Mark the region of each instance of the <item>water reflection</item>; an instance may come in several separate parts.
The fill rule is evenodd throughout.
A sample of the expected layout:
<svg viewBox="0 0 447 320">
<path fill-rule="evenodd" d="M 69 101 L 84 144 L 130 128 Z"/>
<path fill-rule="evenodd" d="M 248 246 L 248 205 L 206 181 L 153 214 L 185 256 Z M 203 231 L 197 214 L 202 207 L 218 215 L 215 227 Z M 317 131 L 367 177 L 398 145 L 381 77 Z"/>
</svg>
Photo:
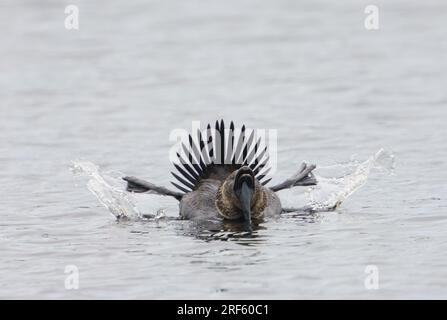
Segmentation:
<svg viewBox="0 0 447 320">
<path fill-rule="evenodd" d="M 280 218 L 286 219 L 286 218 L 295 220 L 296 221 L 304 223 L 317 223 L 320 218 L 320 212 L 318 211 L 295 211 L 293 212 L 283 213 Z"/>
<path fill-rule="evenodd" d="M 199 221 L 184 221 L 180 232 L 182 235 L 191 236 L 204 241 L 212 241 L 216 240 L 223 241 L 234 241 L 237 243 L 245 245 L 251 245 L 256 244 L 263 240 L 263 239 L 259 232 L 260 230 L 264 230 L 267 228 L 262 225 L 264 221 L 260 221 L 250 224 L 238 221 L 208 220 L 203 220 Z"/>
<path fill-rule="evenodd" d="M 319 216 L 318 212 L 297 212 L 285 213 L 278 217 L 262 220 L 254 221 L 251 225 L 240 221 L 230 221 L 217 219 L 215 220 L 203 220 L 195 221 L 185 220 L 175 217 L 169 217 L 158 218 L 152 215 L 144 215 L 143 220 L 149 223 L 155 223 L 159 227 L 164 227 L 173 226 L 176 232 L 180 236 L 186 236 L 191 237 L 208 242 L 213 241 L 229 241 L 246 246 L 257 245 L 266 241 L 266 233 L 262 232 L 269 229 L 269 224 L 281 219 L 289 220 L 299 224 L 305 224 L 318 222 Z M 274 224 L 270 226 L 274 229 Z"/>
<path fill-rule="evenodd" d="M 178 217 L 168 216 L 156 214 L 144 214 L 139 220 L 154 224 L 158 227 L 164 227 L 173 226 L 179 236 L 187 236 L 202 240 L 207 242 L 212 241 L 233 241 L 238 244 L 249 246 L 265 242 L 266 238 L 266 233 L 261 232 L 269 229 L 268 224 L 280 220 L 289 220 L 295 224 L 306 224 L 319 222 L 321 212 L 304 210 L 284 213 L 277 217 L 255 221 L 250 224 L 245 223 L 241 221 L 231 221 L 218 219 L 212 220 L 200 220 L 196 221 L 184 220 Z M 121 219 L 119 223 L 128 223 L 129 219 Z M 271 225 L 272 229 L 275 226 Z"/>
</svg>

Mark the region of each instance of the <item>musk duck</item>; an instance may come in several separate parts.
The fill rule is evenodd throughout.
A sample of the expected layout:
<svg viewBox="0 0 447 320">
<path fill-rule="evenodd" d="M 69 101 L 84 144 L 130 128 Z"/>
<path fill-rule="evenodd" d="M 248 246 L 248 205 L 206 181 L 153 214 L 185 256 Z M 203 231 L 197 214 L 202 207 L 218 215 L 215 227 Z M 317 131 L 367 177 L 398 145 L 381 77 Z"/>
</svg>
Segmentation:
<svg viewBox="0 0 447 320">
<path fill-rule="evenodd" d="M 318 184 L 312 172 L 315 166 L 303 163 L 296 174 L 283 182 L 270 187 L 266 185 L 271 179 L 266 178 L 270 169 L 269 162 L 269 155 L 267 146 L 261 148 L 261 138 L 255 141 L 254 130 L 249 133 L 244 124 L 238 131 L 232 121 L 226 130 L 224 121 L 216 121 L 214 129 L 209 123 L 205 131 L 197 130 L 196 140 L 190 133 L 188 138 L 189 143 L 182 143 L 183 154 L 176 153 L 177 158 L 174 164 L 177 172 L 171 172 L 175 179 L 172 183 L 179 191 L 172 190 L 135 177 L 128 176 L 123 178 L 127 183 L 127 191 L 141 193 L 149 193 L 174 197 L 179 201 L 180 215 L 182 219 L 200 220 L 205 219 L 221 219 L 231 221 L 238 221 L 250 224 L 269 216 L 278 215 L 283 212 L 292 210 L 282 208 L 277 192 L 284 189 L 296 186 L 306 186 Z"/>
</svg>

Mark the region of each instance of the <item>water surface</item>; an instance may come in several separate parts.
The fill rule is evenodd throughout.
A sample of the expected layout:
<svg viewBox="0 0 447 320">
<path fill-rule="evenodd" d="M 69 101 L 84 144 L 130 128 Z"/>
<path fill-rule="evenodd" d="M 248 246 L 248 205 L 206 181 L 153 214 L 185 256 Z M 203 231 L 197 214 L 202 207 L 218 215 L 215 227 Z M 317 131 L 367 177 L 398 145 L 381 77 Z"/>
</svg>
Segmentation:
<svg viewBox="0 0 447 320">
<path fill-rule="evenodd" d="M 333 1 L 215 1 L 109 1 L 105 2 L 75 1 L 80 10 L 80 30 L 71 32 L 64 28 L 64 2 L 55 1 L 7 1 L 0 3 L 0 109 L 0 202 L 2 209 L 0 228 L 0 298 L 154 298 L 236 298 L 447 298 L 447 235 L 446 163 L 447 77 L 446 51 L 447 5 L 444 1 L 377 1 L 380 11 L 380 31 L 366 31 L 363 25 L 365 2 L 350 0 L 339 4 Z M 322 176 L 326 167 L 356 159 L 363 162 L 384 147 L 396 156 L 394 175 L 374 169 L 365 185 L 345 201 L 336 212 L 310 215 L 290 214 L 265 222 L 252 237 L 232 237 L 224 232 L 210 237 L 186 221 L 160 219 L 116 221 L 110 213 L 68 169 L 72 160 L 83 159 L 99 165 L 104 172 L 119 171 L 165 185 L 170 184 L 169 134 L 173 128 L 190 128 L 193 119 L 206 123 L 222 118 L 255 128 L 278 128 L 278 167 L 273 184 L 291 175 L 303 159 L 317 164 Z M 174 216 L 178 213 L 175 200 L 148 197 L 137 201 L 148 213 Z M 80 273 L 79 290 L 65 290 L 65 266 L 76 265 Z M 366 265 L 378 266 L 380 289 L 368 290 L 364 286 Z"/>
</svg>

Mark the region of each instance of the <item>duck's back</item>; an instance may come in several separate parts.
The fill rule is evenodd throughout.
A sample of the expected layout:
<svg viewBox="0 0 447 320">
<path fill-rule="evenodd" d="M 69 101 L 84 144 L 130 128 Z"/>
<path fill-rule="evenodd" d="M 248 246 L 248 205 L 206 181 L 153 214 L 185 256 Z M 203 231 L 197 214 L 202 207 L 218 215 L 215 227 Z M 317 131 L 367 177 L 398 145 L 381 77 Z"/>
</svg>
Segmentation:
<svg viewBox="0 0 447 320">
<path fill-rule="evenodd" d="M 222 182 L 220 180 L 212 179 L 203 179 L 197 189 L 186 194 L 182 198 L 180 202 L 180 216 L 185 219 L 213 219 L 219 217 L 215 204 L 216 196 L 219 188 Z"/>
<path fill-rule="evenodd" d="M 266 201 L 267 201 L 263 214 L 266 217 L 272 217 L 281 213 L 282 212 L 282 208 L 280 200 L 278 196 L 275 192 L 268 188 L 264 188 L 264 192 L 266 193 Z"/>
</svg>

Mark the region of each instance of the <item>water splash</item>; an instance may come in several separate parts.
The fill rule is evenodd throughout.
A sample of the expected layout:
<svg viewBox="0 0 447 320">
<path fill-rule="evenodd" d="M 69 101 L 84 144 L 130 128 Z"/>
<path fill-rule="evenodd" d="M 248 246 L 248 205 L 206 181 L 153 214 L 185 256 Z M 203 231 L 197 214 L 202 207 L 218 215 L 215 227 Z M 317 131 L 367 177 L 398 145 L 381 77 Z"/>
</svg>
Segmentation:
<svg viewBox="0 0 447 320">
<path fill-rule="evenodd" d="M 307 194 L 309 198 L 308 206 L 315 210 L 325 210 L 325 209 L 338 206 L 366 183 L 372 169 L 384 170 L 392 175 L 395 167 L 395 159 L 394 154 L 381 149 L 378 152 L 365 161 L 361 162 L 354 160 L 344 164 L 337 164 L 325 167 L 321 167 L 322 171 L 330 171 L 331 178 L 319 176 L 317 178 L 319 182 L 317 186 L 310 188 Z M 341 171 L 341 176 L 334 176 L 334 171 Z"/>
<path fill-rule="evenodd" d="M 130 194 L 123 191 L 123 183 L 120 178 L 122 174 L 114 172 L 110 172 L 106 174 L 101 173 L 98 166 L 91 162 L 85 161 L 72 161 L 70 167 L 70 171 L 77 176 L 88 176 L 87 187 L 96 197 L 110 212 L 117 219 L 133 217 L 142 217 L 133 198 L 131 198 Z"/>
<path fill-rule="evenodd" d="M 301 202 L 297 207 L 302 207 L 304 202 L 307 201 L 306 207 L 318 211 L 323 211 L 329 208 L 339 205 L 366 183 L 372 169 L 386 170 L 389 174 L 393 173 L 395 162 L 394 155 L 381 148 L 377 153 L 365 161 L 361 162 L 353 159 L 347 163 L 341 163 L 329 166 L 319 166 L 317 175 L 318 185 L 313 187 L 309 188 L 306 195 L 308 199 Z M 112 172 L 102 173 L 97 165 L 91 162 L 85 161 L 72 161 L 70 169 L 75 175 L 88 177 L 87 187 L 96 197 L 111 213 L 116 219 L 127 218 L 138 218 L 149 219 L 157 222 L 165 219 L 166 215 L 165 210 L 159 209 L 155 215 L 142 214 L 138 208 L 134 197 L 129 193 L 125 191 L 124 184 L 121 178 L 124 174 L 117 172 Z M 299 188 L 293 188 L 289 190 L 294 193 L 291 198 L 295 202 L 300 199 L 295 192 L 299 192 Z M 281 197 L 282 202 L 287 199 Z"/>
</svg>

